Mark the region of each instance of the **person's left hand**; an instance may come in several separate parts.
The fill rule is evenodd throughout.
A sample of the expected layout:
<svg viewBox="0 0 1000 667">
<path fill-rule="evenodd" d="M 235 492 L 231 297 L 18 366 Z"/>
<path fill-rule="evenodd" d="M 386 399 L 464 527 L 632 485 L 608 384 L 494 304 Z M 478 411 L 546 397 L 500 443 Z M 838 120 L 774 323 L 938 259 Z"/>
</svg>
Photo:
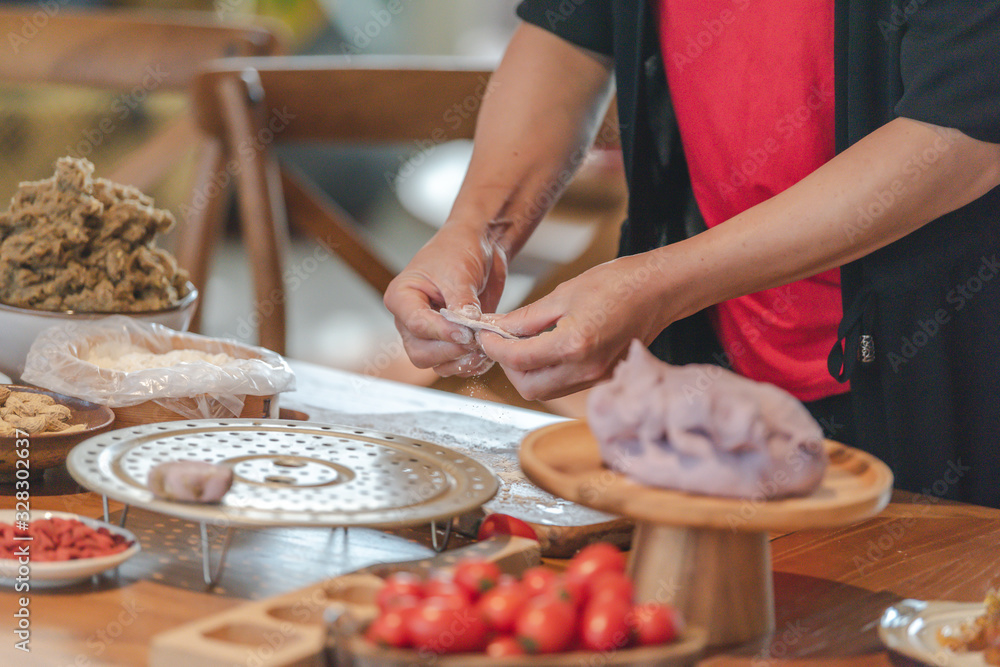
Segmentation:
<svg viewBox="0 0 1000 667">
<path fill-rule="evenodd" d="M 548 295 L 531 304 L 494 319 L 497 325 L 517 335 L 531 337 L 512 340 L 484 331 L 479 334 L 481 345 L 487 356 L 501 365 L 513 385 L 526 400 L 547 400 L 582 390 L 610 376 L 613 367 L 626 353 L 631 340 L 637 338 L 648 345 L 670 321 L 667 311 L 674 312 L 669 304 L 662 303 L 664 276 L 652 254 L 643 254 L 617 259 L 595 267 L 560 285 Z"/>
</svg>

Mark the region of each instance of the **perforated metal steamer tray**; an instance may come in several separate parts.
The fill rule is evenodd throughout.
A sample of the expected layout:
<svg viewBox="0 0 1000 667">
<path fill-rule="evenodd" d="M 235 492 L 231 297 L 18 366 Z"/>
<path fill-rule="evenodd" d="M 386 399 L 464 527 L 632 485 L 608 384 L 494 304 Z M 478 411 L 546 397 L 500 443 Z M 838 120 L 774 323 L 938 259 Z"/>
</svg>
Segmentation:
<svg viewBox="0 0 1000 667">
<path fill-rule="evenodd" d="M 452 517 L 474 509 L 491 499 L 500 487 L 497 477 L 484 465 L 453 450 L 427 442 L 371 430 L 334 425 L 281 420 L 232 419 L 183 421 L 151 424 L 103 433 L 76 445 L 67 459 L 67 468 L 77 483 L 117 501 L 188 520 L 232 526 L 359 526 L 389 528 L 428 523 Z M 197 504 L 156 499 L 146 485 L 149 470 L 161 462 L 192 459 L 231 465 L 234 471 L 234 485 L 219 504 Z"/>
</svg>

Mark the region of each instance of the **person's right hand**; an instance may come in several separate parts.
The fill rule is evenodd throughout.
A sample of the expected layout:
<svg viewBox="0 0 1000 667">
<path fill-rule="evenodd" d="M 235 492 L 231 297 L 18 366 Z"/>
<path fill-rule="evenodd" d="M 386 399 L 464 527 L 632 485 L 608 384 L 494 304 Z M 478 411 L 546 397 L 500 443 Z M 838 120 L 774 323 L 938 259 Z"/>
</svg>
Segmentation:
<svg viewBox="0 0 1000 667">
<path fill-rule="evenodd" d="M 479 375 L 489 370 L 493 362 L 486 357 L 470 329 L 447 321 L 437 311 L 442 308 L 456 310 L 477 320 L 484 311 L 494 312 L 507 276 L 507 256 L 492 233 L 497 228 L 489 227 L 485 230 L 454 222 L 444 226 L 414 257 L 389 285 L 384 297 L 385 306 L 393 315 L 405 349 L 412 362 L 419 368 L 432 368 L 441 376 L 458 375 L 464 377 Z"/>
</svg>

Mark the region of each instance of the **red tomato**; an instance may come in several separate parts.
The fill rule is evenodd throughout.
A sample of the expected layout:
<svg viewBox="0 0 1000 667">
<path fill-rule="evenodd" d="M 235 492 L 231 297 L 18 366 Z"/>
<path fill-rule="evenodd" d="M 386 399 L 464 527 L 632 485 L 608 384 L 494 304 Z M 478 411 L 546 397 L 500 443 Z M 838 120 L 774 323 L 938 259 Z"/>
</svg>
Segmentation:
<svg viewBox="0 0 1000 667">
<path fill-rule="evenodd" d="M 544 566 L 535 566 L 525 571 L 522 576 L 521 580 L 522 584 L 528 591 L 532 595 L 538 595 L 548 590 L 557 576 L 554 571 Z"/>
<path fill-rule="evenodd" d="M 443 605 L 439 599 L 431 599 L 423 601 L 416 607 L 406 613 L 405 617 L 407 634 L 413 646 L 418 649 L 439 653 L 470 652 L 482 650 L 486 643 L 488 630 L 485 623 L 478 613 L 470 606 L 456 608 Z"/>
<path fill-rule="evenodd" d="M 513 631 L 518 614 L 531 597 L 526 588 L 518 582 L 512 583 L 502 583 L 483 594 L 476 605 L 477 609 L 489 627 L 501 633 Z"/>
<path fill-rule="evenodd" d="M 405 612 L 398 610 L 391 610 L 381 614 L 372 621 L 365 634 L 368 640 L 379 645 L 401 648 L 409 646 L 409 639 L 406 628 Z"/>
<path fill-rule="evenodd" d="M 385 584 L 378 592 L 376 598 L 376 603 L 380 609 L 385 609 L 387 601 L 394 597 L 405 595 L 412 596 L 419 598 L 423 597 L 423 582 L 421 578 L 415 574 L 407 572 L 397 572 L 386 578 Z"/>
<path fill-rule="evenodd" d="M 629 602 L 613 598 L 607 598 L 588 605 L 582 616 L 580 632 L 584 648 L 597 651 L 607 651 L 623 647 L 630 641 L 631 633 L 629 621 L 632 606 Z"/>
<path fill-rule="evenodd" d="M 495 586 L 501 575 L 501 571 L 496 564 L 477 558 L 468 558 L 460 561 L 455 568 L 454 577 L 455 582 L 466 590 L 474 599 L 486 591 Z"/>
<path fill-rule="evenodd" d="M 601 572 L 610 571 L 624 573 L 626 565 L 626 556 L 619 549 L 610 543 L 598 542 L 587 546 L 574 556 L 567 567 L 566 575 L 579 576 L 585 579 L 589 579 Z"/>
<path fill-rule="evenodd" d="M 591 601 L 595 601 L 612 598 L 631 603 L 634 596 L 634 585 L 631 579 L 623 573 L 606 571 L 597 573 L 587 583 L 587 598 Z"/>
<path fill-rule="evenodd" d="M 575 576 L 569 576 L 564 573 L 556 575 L 550 584 L 548 590 L 573 605 L 574 609 L 580 610 L 586 602 L 587 596 L 587 584 L 582 578 Z"/>
<path fill-rule="evenodd" d="M 430 598 L 450 600 L 451 606 L 461 606 L 471 604 L 471 597 L 467 590 L 454 581 L 447 578 L 438 578 L 434 577 L 425 582 L 423 591 L 425 600 Z"/>
<path fill-rule="evenodd" d="M 392 610 L 401 611 L 415 607 L 423 600 L 413 595 L 400 594 L 385 598 L 378 603 L 381 611 L 386 612 Z"/>
<path fill-rule="evenodd" d="M 533 529 L 525 522 L 505 514 L 492 514 L 483 519 L 477 532 L 477 539 L 479 542 L 495 535 L 513 535 L 537 540 L 538 538 Z"/>
<path fill-rule="evenodd" d="M 576 611 L 571 604 L 553 595 L 543 595 L 530 599 L 517 619 L 515 626 L 517 640 L 527 653 L 554 653 L 564 650 L 572 641 L 576 628 Z"/>
<path fill-rule="evenodd" d="M 668 643 L 676 639 L 682 627 L 682 623 L 675 609 L 669 605 L 651 602 L 635 605 L 630 618 L 631 624 L 640 645 L 652 645 Z"/>
<path fill-rule="evenodd" d="M 492 657 L 506 657 L 524 655 L 524 651 L 520 645 L 514 637 L 507 635 L 505 636 L 498 636 L 488 643 L 485 650 L 486 655 Z"/>
</svg>

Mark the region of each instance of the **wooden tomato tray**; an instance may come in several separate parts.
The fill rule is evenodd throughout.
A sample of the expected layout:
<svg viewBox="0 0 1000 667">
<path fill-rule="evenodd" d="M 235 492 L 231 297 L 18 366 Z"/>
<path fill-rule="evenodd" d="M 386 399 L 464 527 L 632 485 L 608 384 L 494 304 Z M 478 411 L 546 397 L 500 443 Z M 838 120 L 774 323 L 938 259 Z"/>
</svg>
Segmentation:
<svg viewBox="0 0 1000 667">
<path fill-rule="evenodd" d="M 313 584 L 291 592 L 239 606 L 156 635 L 151 643 L 149 661 L 150 667 L 220 667 L 238 664 L 251 664 L 260 667 L 322 666 L 329 664 L 327 624 L 324 617 L 328 609 L 347 609 L 360 621 L 370 620 L 377 613 L 374 601 L 386 575 L 399 571 L 428 572 L 433 569 L 446 569 L 466 557 L 486 558 L 496 563 L 505 573 L 518 574 L 540 562 L 538 542 L 527 538 L 508 536 L 496 537 L 419 561 L 374 566 Z"/>
</svg>

